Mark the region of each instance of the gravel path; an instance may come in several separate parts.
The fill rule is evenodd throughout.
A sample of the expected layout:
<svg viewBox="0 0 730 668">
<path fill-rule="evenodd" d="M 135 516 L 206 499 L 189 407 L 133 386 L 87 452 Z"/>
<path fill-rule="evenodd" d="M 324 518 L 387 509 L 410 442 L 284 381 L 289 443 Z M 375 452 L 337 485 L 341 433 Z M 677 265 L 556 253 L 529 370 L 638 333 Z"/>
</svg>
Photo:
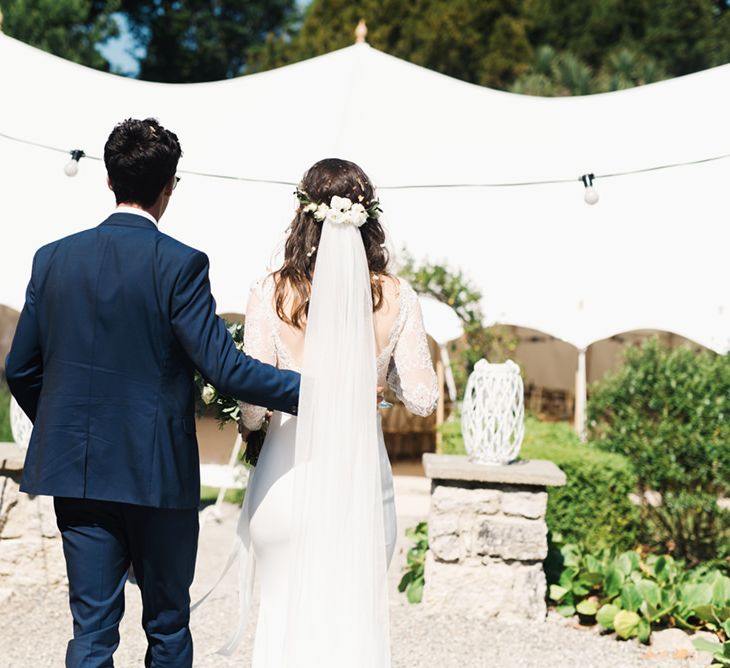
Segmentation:
<svg viewBox="0 0 730 668">
<path fill-rule="evenodd" d="M 544 623 L 509 625 L 478 621 L 426 611 L 422 606 L 410 605 L 396 590 L 408 542 L 402 541 L 391 568 L 391 620 L 394 668 L 428 667 L 459 668 L 694 668 L 707 662 L 674 659 L 670 657 L 651 658 L 645 649 L 633 642 L 620 642 L 574 625 L 553 615 Z M 63 665 L 65 645 L 71 631 L 66 587 L 24 589 L 0 604 L 0 667 L 5 668 L 56 668 Z M 230 573 L 210 600 L 193 615 L 192 626 L 196 650 L 195 666 L 201 668 L 245 667 L 250 665 L 253 622 L 249 626 L 247 637 L 233 658 L 211 655 L 212 651 L 221 646 L 235 625 L 237 596 L 234 573 Z M 209 522 L 202 528 L 197 577 L 192 590 L 193 600 L 203 593 L 219 573 L 229 549 L 237 509 L 227 506 L 221 523 Z M 140 626 L 141 608 L 137 587 L 127 585 L 127 613 L 121 627 L 122 642 L 115 656 L 115 664 L 122 668 L 141 667 L 145 649 L 145 639 Z M 397 494 L 401 530 L 414 524 L 427 510 L 427 488 L 415 480 L 399 479 Z"/>
</svg>

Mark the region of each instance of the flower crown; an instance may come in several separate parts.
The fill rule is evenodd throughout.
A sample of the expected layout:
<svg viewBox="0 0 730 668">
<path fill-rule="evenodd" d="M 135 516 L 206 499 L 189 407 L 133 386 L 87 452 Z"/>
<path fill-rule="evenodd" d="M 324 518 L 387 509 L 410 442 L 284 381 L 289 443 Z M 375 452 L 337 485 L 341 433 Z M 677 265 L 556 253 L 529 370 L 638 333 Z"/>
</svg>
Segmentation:
<svg viewBox="0 0 730 668">
<path fill-rule="evenodd" d="M 298 188 L 295 192 L 303 211 L 313 213 L 315 219 L 320 222 L 327 221 L 336 224 L 351 224 L 361 228 L 369 219 L 377 220 L 382 212 L 379 200 L 370 200 L 368 208 L 362 203 L 363 197 L 359 197 L 360 201 L 355 203 L 346 197 L 333 196 L 329 204 L 313 202 L 305 191 Z"/>
</svg>

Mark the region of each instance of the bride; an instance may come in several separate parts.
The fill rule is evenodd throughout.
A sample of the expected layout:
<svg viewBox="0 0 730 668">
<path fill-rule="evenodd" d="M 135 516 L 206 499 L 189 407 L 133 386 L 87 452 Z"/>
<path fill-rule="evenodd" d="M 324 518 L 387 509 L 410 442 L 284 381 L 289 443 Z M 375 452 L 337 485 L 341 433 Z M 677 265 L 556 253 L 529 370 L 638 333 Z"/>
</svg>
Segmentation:
<svg viewBox="0 0 730 668">
<path fill-rule="evenodd" d="M 435 409 L 438 391 L 416 292 L 407 283 L 388 273 L 388 254 L 374 189 L 367 175 L 353 162 L 326 158 L 307 170 L 297 190 L 299 204 L 289 231 L 282 268 L 256 283 L 250 294 L 246 316 L 245 347 L 248 354 L 281 368 L 301 371 L 302 383 L 298 417 L 274 412 L 245 499 L 238 527 L 242 557 L 239 578 L 242 612 L 238 633 L 226 649 L 232 651 L 244 628 L 256 569 L 260 581 L 261 597 L 253 660 L 254 668 L 385 668 L 390 666 L 387 571 L 396 544 L 396 520 L 392 476 L 375 401 L 376 389 L 387 381 L 409 410 L 425 417 Z M 266 409 L 244 404 L 241 417 L 246 430 L 260 430 Z"/>
</svg>

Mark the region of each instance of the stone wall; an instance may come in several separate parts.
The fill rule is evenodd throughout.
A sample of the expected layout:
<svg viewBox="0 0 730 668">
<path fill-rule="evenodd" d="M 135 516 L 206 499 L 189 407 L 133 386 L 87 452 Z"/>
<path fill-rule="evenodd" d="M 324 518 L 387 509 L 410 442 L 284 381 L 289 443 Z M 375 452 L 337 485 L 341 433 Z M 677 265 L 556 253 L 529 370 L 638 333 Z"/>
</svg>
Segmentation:
<svg viewBox="0 0 730 668">
<path fill-rule="evenodd" d="M 428 454 L 423 460 L 427 475 L 433 479 L 429 520 L 429 550 L 426 557 L 424 604 L 467 614 L 477 618 L 496 618 L 506 620 L 538 620 L 546 617 L 546 581 L 542 562 L 547 555 L 547 526 L 545 520 L 547 504 L 546 484 L 564 484 L 564 474 L 549 462 L 532 462 L 516 467 L 482 467 L 467 463 L 465 459 Z"/>
<path fill-rule="evenodd" d="M 0 459 L 0 601 L 17 592 L 19 587 L 26 586 L 59 584 L 65 581 L 65 574 L 60 535 L 55 522 L 52 499 L 48 497 L 31 497 L 19 491 L 22 459 Z M 0 448 L 7 448 L 6 444 L 1 444 Z"/>
</svg>

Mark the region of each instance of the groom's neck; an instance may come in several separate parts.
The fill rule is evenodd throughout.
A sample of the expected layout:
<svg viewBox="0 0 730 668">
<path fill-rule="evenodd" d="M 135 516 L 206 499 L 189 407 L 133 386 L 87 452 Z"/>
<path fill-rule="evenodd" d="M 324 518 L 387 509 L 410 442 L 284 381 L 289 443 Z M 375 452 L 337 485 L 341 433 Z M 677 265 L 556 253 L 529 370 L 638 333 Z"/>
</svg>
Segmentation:
<svg viewBox="0 0 730 668">
<path fill-rule="evenodd" d="M 145 207 L 138 203 L 134 202 L 121 202 L 117 204 L 118 208 L 122 206 L 131 208 L 138 209 L 147 213 L 150 215 L 159 223 L 163 213 L 164 213 L 164 209 L 161 205 L 161 203 L 158 199 L 151 207 Z"/>
</svg>

